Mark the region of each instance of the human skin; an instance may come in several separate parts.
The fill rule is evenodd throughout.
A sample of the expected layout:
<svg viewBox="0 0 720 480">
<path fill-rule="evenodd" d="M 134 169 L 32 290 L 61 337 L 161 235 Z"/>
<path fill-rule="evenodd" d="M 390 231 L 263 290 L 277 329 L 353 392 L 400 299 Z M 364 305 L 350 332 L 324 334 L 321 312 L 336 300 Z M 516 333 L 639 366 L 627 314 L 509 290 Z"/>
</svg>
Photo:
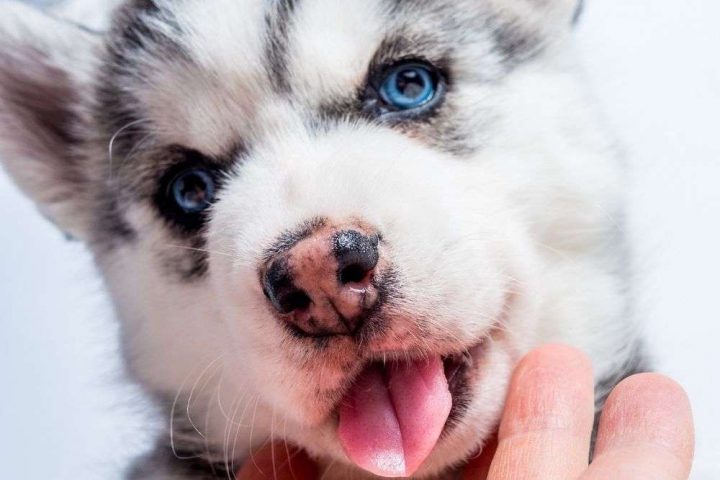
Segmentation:
<svg viewBox="0 0 720 480">
<path fill-rule="evenodd" d="M 694 430 L 690 403 L 682 387 L 672 380 L 659 374 L 642 374 L 633 376 L 620 383 L 609 396 L 601 418 L 593 460 L 588 466 L 594 411 L 593 373 L 589 359 L 581 351 L 562 345 L 548 345 L 535 350 L 522 359 L 513 374 L 497 439 L 488 443 L 479 456 L 471 461 L 464 473 L 464 480 L 507 480 L 543 479 L 574 480 L 625 479 L 684 480 L 689 477 L 694 449 Z M 310 480 L 318 477 L 317 467 L 303 453 L 280 444 L 268 446 L 255 453 L 238 474 L 238 480 Z"/>
</svg>

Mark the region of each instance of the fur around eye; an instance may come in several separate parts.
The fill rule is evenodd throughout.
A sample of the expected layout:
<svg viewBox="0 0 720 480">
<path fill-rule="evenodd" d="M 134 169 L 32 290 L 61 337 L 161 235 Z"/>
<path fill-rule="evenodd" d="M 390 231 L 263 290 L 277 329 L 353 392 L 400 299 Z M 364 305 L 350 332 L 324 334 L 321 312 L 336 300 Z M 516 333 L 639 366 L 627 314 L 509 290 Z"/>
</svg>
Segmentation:
<svg viewBox="0 0 720 480">
<path fill-rule="evenodd" d="M 202 154 L 193 150 L 178 149 L 176 154 L 181 155 L 182 160 L 165 172 L 159 180 L 155 201 L 160 213 L 183 231 L 192 232 L 199 230 L 205 223 L 207 210 L 213 205 L 220 187 L 218 169 Z"/>
</svg>

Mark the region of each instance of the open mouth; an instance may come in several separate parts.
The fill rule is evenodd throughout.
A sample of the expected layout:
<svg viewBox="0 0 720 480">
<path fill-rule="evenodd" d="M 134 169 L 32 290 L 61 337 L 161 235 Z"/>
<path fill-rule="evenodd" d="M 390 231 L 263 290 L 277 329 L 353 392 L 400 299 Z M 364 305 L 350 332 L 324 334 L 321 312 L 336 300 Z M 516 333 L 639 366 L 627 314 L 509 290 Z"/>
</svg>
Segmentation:
<svg viewBox="0 0 720 480">
<path fill-rule="evenodd" d="M 434 449 L 451 418 L 451 414 L 462 392 L 467 372 L 482 348 L 480 344 L 465 353 L 447 356 L 435 355 L 426 356 L 420 359 L 369 364 L 358 377 L 341 402 L 338 409 L 339 417 L 338 436 L 349 459 L 359 467 L 379 476 L 390 477 L 407 477 L 416 472 Z"/>
</svg>

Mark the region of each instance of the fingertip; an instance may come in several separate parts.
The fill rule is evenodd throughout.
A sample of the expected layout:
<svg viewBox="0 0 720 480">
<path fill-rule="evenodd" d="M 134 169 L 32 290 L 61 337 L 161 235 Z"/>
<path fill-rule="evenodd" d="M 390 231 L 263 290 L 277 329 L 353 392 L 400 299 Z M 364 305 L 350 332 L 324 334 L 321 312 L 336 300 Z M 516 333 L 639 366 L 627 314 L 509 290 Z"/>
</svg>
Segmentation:
<svg viewBox="0 0 720 480">
<path fill-rule="evenodd" d="M 596 451 L 596 455 L 600 455 L 606 451 L 633 443 L 652 444 L 671 451 L 684 461 L 693 457 L 694 448 L 694 426 L 691 403 L 685 389 L 674 380 L 658 373 L 645 373 L 632 376 L 622 381 L 613 391 L 608 398 L 602 413 Z"/>
<path fill-rule="evenodd" d="M 632 376 L 620 383 L 609 396 L 602 413 L 593 461 L 583 480 L 599 480 L 609 478 L 638 478 L 638 472 L 642 472 L 643 478 L 664 479 L 688 479 L 692 464 L 694 449 L 694 431 L 691 407 L 687 394 L 677 382 L 662 375 L 649 373 Z"/>
<path fill-rule="evenodd" d="M 563 428 L 584 432 L 592 421 L 593 411 L 593 376 L 592 365 L 588 356 L 576 348 L 560 344 L 552 344 L 537 348 L 524 357 L 519 363 L 512 375 L 499 435 L 501 439 L 528 431 Z"/>
<path fill-rule="evenodd" d="M 637 394 L 643 395 L 644 400 L 653 402 L 653 404 L 660 399 L 660 404 L 668 408 L 672 408 L 688 412 L 691 412 L 691 406 L 689 398 L 684 388 L 675 380 L 662 374 L 650 372 L 637 374 L 629 377 L 620 382 L 609 397 L 608 402 L 615 396 L 621 396 L 630 398 L 634 398 Z"/>
<path fill-rule="evenodd" d="M 587 356 L 575 348 L 564 345 L 547 345 L 533 351 L 520 361 L 512 376 L 498 435 L 498 449 L 490 467 L 489 478 L 497 479 L 518 478 L 530 478 L 517 473 L 532 472 L 535 478 L 576 478 L 587 466 L 594 415 L 594 382 L 591 363 Z"/>
</svg>

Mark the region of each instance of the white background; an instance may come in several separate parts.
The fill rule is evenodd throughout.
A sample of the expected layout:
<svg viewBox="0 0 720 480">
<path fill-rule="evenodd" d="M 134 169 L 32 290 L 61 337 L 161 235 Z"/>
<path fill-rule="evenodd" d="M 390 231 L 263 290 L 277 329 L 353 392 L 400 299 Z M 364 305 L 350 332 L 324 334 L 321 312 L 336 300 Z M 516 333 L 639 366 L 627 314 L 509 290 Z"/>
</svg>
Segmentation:
<svg viewBox="0 0 720 480">
<path fill-rule="evenodd" d="M 627 150 L 632 177 L 630 229 L 638 259 L 638 303 L 658 369 L 680 380 L 690 394 L 695 410 L 698 435 L 697 463 L 693 479 L 720 479 L 720 252 L 720 69 L 720 4 L 715 0 L 591 0 L 576 36 L 587 76 L 611 125 Z M 116 329 L 89 258 L 81 246 L 67 242 L 31 208 L 0 172 L 0 463 L 1 477 L 9 479 L 116 479 L 129 458 L 147 446 L 149 439 L 136 433 L 148 430 L 141 396 L 124 380 L 117 356 Z"/>
</svg>

